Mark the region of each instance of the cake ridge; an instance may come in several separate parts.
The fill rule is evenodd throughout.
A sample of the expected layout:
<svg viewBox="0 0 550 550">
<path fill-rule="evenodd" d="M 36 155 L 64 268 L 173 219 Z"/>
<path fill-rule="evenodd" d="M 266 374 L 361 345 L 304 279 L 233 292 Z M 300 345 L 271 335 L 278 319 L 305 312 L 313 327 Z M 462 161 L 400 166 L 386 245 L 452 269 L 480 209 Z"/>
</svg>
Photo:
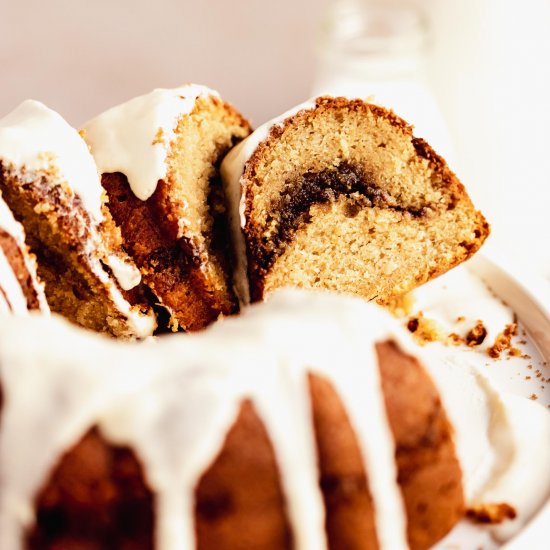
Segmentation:
<svg viewBox="0 0 550 550">
<path fill-rule="evenodd" d="M 178 119 L 192 111 L 198 98 L 212 96 L 220 98 L 218 92 L 205 86 L 189 83 L 173 89 L 158 88 L 149 93 L 134 98 L 126 102 L 111 108 L 90 120 L 83 127 L 84 137 L 90 147 L 100 173 L 113 173 L 120 172 L 126 175 L 131 189 L 140 200 L 147 200 L 155 191 L 160 180 L 165 180 L 167 175 L 167 161 L 170 143 L 174 140 Z"/>
</svg>

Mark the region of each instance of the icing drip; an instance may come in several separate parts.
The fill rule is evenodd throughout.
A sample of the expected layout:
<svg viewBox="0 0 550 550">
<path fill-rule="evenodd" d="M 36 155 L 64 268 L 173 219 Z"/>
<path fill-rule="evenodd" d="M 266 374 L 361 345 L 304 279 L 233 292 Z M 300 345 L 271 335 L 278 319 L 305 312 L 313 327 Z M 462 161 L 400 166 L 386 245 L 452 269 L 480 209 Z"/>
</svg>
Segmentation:
<svg viewBox="0 0 550 550">
<path fill-rule="evenodd" d="M 44 173 L 54 178 L 60 184 L 69 184 L 69 188 L 78 196 L 92 216 L 99 222 L 103 219 L 101 209 L 103 192 L 95 164 L 86 144 L 75 129 L 70 126 L 61 116 L 38 101 L 26 100 L 0 121 L 0 160 L 5 164 L 4 168 L 21 167 L 23 175 L 31 172 Z"/>
<path fill-rule="evenodd" d="M 141 312 L 138 306 L 133 306 L 127 301 L 108 275 L 103 268 L 100 261 L 94 257 L 90 257 L 90 267 L 104 286 L 108 289 L 109 295 L 119 312 L 124 316 L 129 327 L 133 334 L 138 338 L 142 339 L 152 335 L 157 325 L 155 315 L 151 312 L 147 314 Z"/>
<path fill-rule="evenodd" d="M 155 191 L 158 181 L 166 178 L 167 168 L 166 161 L 179 119 L 193 110 L 196 101 L 199 97 L 218 96 L 217 92 L 206 87 L 192 84 L 173 89 L 156 89 L 148 94 L 140 96 L 106 111 L 84 125 L 84 136 L 96 161 L 100 174 L 121 172 L 126 175 L 133 193 L 141 200 L 147 200 Z"/>
<path fill-rule="evenodd" d="M 138 285 L 141 281 L 141 274 L 139 269 L 134 265 L 124 260 L 113 254 L 108 257 L 107 262 L 118 282 L 123 290 L 130 290 Z"/>
<path fill-rule="evenodd" d="M 0 373 L 5 399 L 0 428 L 0 548 L 20 549 L 23 531 L 33 522 L 33 499 L 59 457 L 96 423 L 109 442 L 132 447 L 143 464 L 147 483 L 155 493 L 156 519 L 156 547 L 160 550 L 182 550 L 194 547 L 194 490 L 201 476 L 217 456 L 245 398 L 251 400 L 272 441 L 297 549 L 326 549 L 323 502 L 318 483 L 314 437 L 307 378 L 310 371 L 329 379 L 345 404 L 362 453 L 373 501 L 380 550 L 406 548 L 404 511 L 395 477 L 394 444 L 382 399 L 374 343 L 390 339 L 426 364 L 441 392 L 446 409 L 455 424 L 457 449 L 463 467 L 469 501 L 496 495 L 518 507 L 523 522 L 540 503 L 541 496 L 548 493 L 550 481 L 540 474 L 547 466 L 550 415 L 536 404 L 523 399 L 520 405 L 499 394 L 474 372 L 445 360 L 442 355 L 416 346 L 404 329 L 380 308 L 357 299 L 294 290 L 277 292 L 267 303 L 248 307 L 240 317 L 224 319 L 201 333 L 172 336 L 140 344 L 122 344 L 73 328 L 57 317 L 47 323 L 33 316 L 27 320 L 0 318 Z M 545 462 L 536 462 L 534 471 L 523 472 L 518 457 L 528 456 L 517 446 L 540 436 L 540 453 Z M 480 417 L 473 420 L 459 404 L 465 390 L 473 389 Z M 491 459 L 478 470 L 471 472 L 479 456 L 465 438 L 469 435 L 473 442 L 488 440 L 481 452 L 490 451 Z M 512 418 L 520 411 L 522 425 L 529 424 L 533 429 L 522 436 L 519 421 Z M 541 484 L 534 493 L 529 493 L 536 478 Z"/>
</svg>

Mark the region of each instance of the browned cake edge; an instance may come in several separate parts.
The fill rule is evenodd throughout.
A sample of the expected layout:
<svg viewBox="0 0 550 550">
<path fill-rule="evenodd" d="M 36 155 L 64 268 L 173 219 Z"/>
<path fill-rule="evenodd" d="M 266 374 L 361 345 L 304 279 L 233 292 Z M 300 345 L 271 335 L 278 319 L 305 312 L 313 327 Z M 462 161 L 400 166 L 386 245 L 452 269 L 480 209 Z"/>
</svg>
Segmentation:
<svg viewBox="0 0 550 550">
<path fill-rule="evenodd" d="M 16 240 L 13 236 L 0 228 L 0 247 L 9 263 L 25 297 L 27 302 L 27 306 L 29 310 L 40 310 L 41 307 L 34 277 L 30 272 L 25 260 L 24 254 Z"/>
</svg>

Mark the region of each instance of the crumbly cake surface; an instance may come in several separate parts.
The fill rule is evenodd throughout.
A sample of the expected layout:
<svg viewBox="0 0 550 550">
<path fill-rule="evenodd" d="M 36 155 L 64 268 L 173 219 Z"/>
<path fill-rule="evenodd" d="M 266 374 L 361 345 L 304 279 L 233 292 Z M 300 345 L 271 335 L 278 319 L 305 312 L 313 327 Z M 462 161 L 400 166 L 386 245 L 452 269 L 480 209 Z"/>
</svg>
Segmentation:
<svg viewBox="0 0 550 550">
<path fill-rule="evenodd" d="M 276 288 L 288 285 L 310 288 L 320 288 L 356 294 L 383 302 L 403 293 L 444 272 L 471 256 L 481 245 L 489 232 L 488 225 L 481 214 L 475 210 L 462 185 L 440 157 L 424 141 L 413 136 L 411 127 L 388 110 L 359 100 L 326 97 L 317 99 L 315 108 L 307 108 L 273 126 L 246 163 L 241 181 L 243 186 L 244 226 L 252 300 L 258 300 Z"/>
<path fill-rule="evenodd" d="M 101 228 L 96 228 L 90 216 L 77 197 L 62 185 L 52 184 L 50 180 L 56 174 L 19 172 L 13 167 L 2 166 L 0 173 L 0 188 L 7 203 L 25 228 L 28 244 L 38 261 L 38 274 L 45 283 L 48 302 L 53 311 L 57 311 L 79 325 L 101 332 L 128 338 L 145 336 L 152 333 L 154 321 L 138 287 L 127 291 L 120 288 L 108 265 L 109 244 L 117 241 L 116 230 L 110 221 L 104 218 Z"/>
</svg>

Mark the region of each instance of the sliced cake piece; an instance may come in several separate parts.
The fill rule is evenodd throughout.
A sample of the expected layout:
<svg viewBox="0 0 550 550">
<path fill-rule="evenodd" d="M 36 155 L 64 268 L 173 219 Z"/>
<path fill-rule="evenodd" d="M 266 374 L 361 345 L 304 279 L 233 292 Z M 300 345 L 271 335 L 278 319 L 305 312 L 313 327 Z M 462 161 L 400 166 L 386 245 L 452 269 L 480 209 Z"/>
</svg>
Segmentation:
<svg viewBox="0 0 550 550">
<path fill-rule="evenodd" d="M 382 302 L 407 291 L 446 271 L 471 256 L 481 245 L 489 233 L 489 227 L 481 213 L 477 212 L 458 179 L 426 142 L 413 136 L 411 127 L 387 109 L 356 99 L 322 97 L 303 105 L 264 125 L 228 154 L 222 165 L 222 169 L 235 247 L 237 290 L 243 302 L 260 300 L 277 287 L 290 286 L 325 289 L 355 294 Z"/>
<path fill-rule="evenodd" d="M 122 234 L 124 246 L 139 267 L 144 281 L 169 313 L 171 329 L 197 330 L 204 327 L 220 315 L 234 313 L 238 306 L 232 287 L 224 204 L 218 168 L 222 158 L 232 146 L 250 133 L 249 123 L 213 90 L 202 86 L 187 85 L 176 89 L 159 89 L 106 111 L 85 125 L 83 133 L 102 175 L 102 183 L 109 197 L 108 207 Z"/>
<path fill-rule="evenodd" d="M 5 200 L 16 217 L 24 226 L 29 247 L 38 259 L 38 272 L 46 285 L 46 295 L 51 308 L 78 324 L 94 330 L 128 338 L 145 337 L 153 333 L 157 321 L 142 295 L 139 271 L 122 250 L 120 234 L 103 204 L 104 198 L 96 167 L 86 144 L 79 135 L 62 117 L 39 102 L 28 100 L 0 121 L 0 187 Z"/>
<path fill-rule="evenodd" d="M 36 259 L 28 250 L 26 243 L 24 229 L 14 218 L 12 213 L 0 195 L 0 313 L 12 313 L 18 315 L 26 315 L 30 310 L 39 311 L 44 314 L 49 314 L 49 307 L 46 300 L 43 284 L 39 281 L 36 271 Z"/>
</svg>

